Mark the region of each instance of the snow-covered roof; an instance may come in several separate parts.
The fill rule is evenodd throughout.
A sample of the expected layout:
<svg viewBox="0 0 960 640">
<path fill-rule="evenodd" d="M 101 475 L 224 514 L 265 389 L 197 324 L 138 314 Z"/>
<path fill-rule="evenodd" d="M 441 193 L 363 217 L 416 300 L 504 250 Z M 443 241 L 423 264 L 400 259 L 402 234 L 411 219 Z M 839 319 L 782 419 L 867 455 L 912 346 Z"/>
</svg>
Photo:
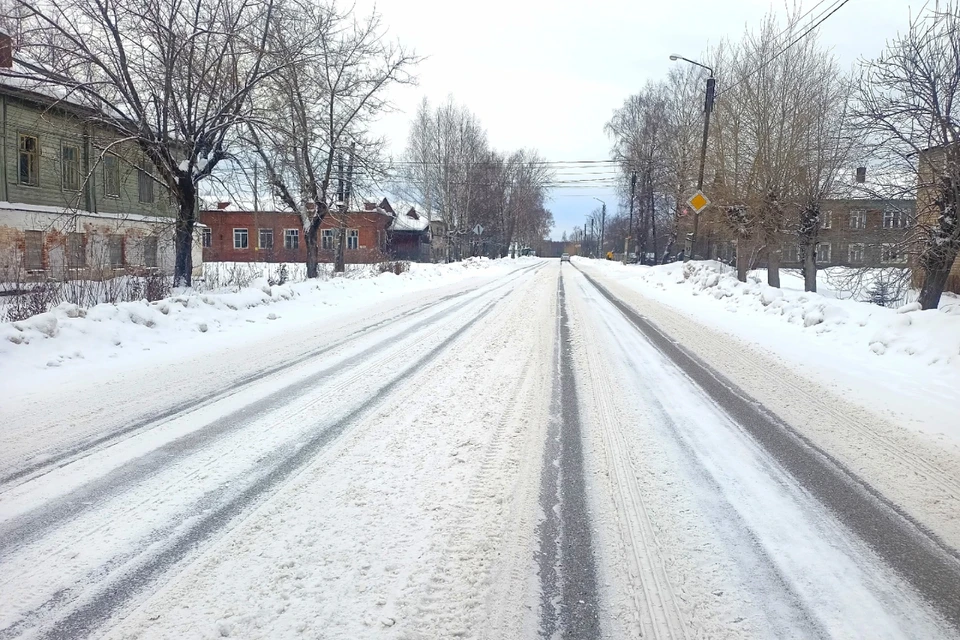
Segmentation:
<svg viewBox="0 0 960 640">
<path fill-rule="evenodd" d="M 422 216 L 412 209 L 410 209 L 403 213 L 397 213 L 394 217 L 390 225 L 389 229 L 393 231 L 423 232 L 429 227 L 430 222 L 426 217 Z"/>
</svg>

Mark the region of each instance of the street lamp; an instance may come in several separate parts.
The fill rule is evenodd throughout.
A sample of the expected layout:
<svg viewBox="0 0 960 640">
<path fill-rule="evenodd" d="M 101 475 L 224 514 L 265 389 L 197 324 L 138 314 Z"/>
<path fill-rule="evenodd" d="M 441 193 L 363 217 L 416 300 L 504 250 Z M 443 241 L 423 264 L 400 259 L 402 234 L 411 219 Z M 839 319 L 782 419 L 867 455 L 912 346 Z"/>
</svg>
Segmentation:
<svg viewBox="0 0 960 640">
<path fill-rule="evenodd" d="M 606 205 L 604 201 L 594 196 L 593 198 L 602 204 L 599 241 L 598 253 L 603 255 L 603 251 L 604 231 L 605 221 Z"/>
<path fill-rule="evenodd" d="M 713 109 L 715 93 L 715 85 L 714 70 L 706 65 L 676 54 L 671 54 L 668 59 L 675 61 L 681 60 L 709 71 L 709 76 L 706 83 L 704 128 L 703 133 L 697 189 L 702 192 L 704 178 L 706 153 L 710 119 L 710 115 Z M 691 253 L 693 253 L 696 246 L 699 222 L 699 213 L 694 211 L 694 225 L 691 244 Z M 684 259 L 689 260 L 691 256 L 687 255 Z"/>
</svg>

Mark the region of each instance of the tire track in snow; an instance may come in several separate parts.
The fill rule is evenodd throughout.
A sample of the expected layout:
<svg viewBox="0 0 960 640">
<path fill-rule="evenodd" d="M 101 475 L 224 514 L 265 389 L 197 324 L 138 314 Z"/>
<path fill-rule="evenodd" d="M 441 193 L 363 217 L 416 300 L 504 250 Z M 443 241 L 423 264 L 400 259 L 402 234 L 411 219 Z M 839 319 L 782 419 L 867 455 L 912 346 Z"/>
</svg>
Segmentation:
<svg viewBox="0 0 960 640">
<path fill-rule="evenodd" d="M 539 561 L 542 593 L 541 602 L 541 638 L 575 640 L 595 640 L 601 637 L 598 596 L 584 474 L 578 395 L 572 361 L 570 329 L 566 312 L 562 271 L 557 286 L 557 341 L 554 348 L 555 366 L 552 399 L 552 412 L 544 458 L 541 492 L 541 507 L 545 517 L 539 528 L 540 540 Z"/>
<path fill-rule="evenodd" d="M 224 399 L 241 393 L 252 385 L 349 344 L 364 336 L 402 320 L 425 313 L 438 306 L 465 296 L 477 294 L 487 287 L 492 291 L 506 286 L 532 270 L 539 270 L 544 265 L 533 265 L 516 270 L 506 278 L 473 290 L 466 290 L 445 296 L 421 306 L 359 328 L 341 339 L 304 353 L 279 365 L 258 370 L 235 381 L 221 390 L 185 400 L 172 407 L 152 414 L 113 431 L 81 442 L 67 449 L 44 455 L 43 459 L 6 472 L 0 479 L 0 495 L 24 482 L 34 479 L 117 443 Z"/>
<path fill-rule="evenodd" d="M 182 559 L 242 514 L 273 493 L 280 484 L 307 464 L 329 443 L 339 436 L 351 424 L 376 407 L 410 373 L 425 366 L 442 353 L 471 327 L 487 316 L 506 293 L 486 303 L 449 336 L 392 377 L 378 388 L 373 401 L 360 406 L 327 425 L 288 455 L 281 454 L 264 466 L 269 470 L 249 484 L 225 494 L 216 491 L 206 497 L 204 504 L 199 505 L 201 515 L 166 532 L 170 536 L 163 540 L 146 540 L 151 550 L 129 559 L 124 558 L 110 563 L 97 574 L 90 577 L 94 584 L 94 593 L 89 594 L 90 584 L 57 591 L 46 603 L 24 617 L 21 621 L 0 631 L 0 638 L 14 637 L 38 623 L 44 626 L 40 637 L 59 638 L 79 637 L 92 631 L 136 593 L 175 563 Z M 495 292 L 511 283 L 512 279 L 484 292 L 477 298 L 491 297 Z M 474 299 L 457 304 L 457 309 L 468 309 Z"/>
<path fill-rule="evenodd" d="M 598 427 L 606 463 L 605 468 L 612 470 L 611 483 L 621 539 L 629 569 L 627 573 L 634 599 L 634 621 L 638 635 L 663 640 L 685 640 L 687 635 L 674 588 L 667 574 L 660 551 L 662 547 L 655 532 L 637 480 L 638 473 L 622 431 L 625 419 L 611 401 L 611 395 L 617 387 L 608 379 L 609 369 L 601 360 L 598 348 L 586 348 L 587 367 L 584 378 L 590 381 L 589 391 L 596 414 L 591 417 Z"/>
<path fill-rule="evenodd" d="M 724 377 L 667 335 L 587 274 L 580 271 L 586 279 L 607 299 L 659 350 L 672 361 L 748 432 L 761 447 L 846 526 L 925 598 L 955 629 L 960 630 L 960 564 L 951 552 L 921 529 L 900 510 L 859 477 L 775 416 Z"/>
</svg>

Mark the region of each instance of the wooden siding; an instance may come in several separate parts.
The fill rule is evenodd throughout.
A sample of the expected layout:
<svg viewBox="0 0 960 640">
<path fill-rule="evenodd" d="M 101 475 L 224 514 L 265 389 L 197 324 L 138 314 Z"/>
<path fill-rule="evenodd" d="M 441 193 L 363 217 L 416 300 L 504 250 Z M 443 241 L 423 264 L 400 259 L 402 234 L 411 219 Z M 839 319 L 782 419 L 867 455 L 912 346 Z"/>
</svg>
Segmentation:
<svg viewBox="0 0 960 640">
<path fill-rule="evenodd" d="M 137 167 L 144 167 L 154 173 L 152 165 L 146 164 L 138 145 L 128 142 L 114 144 L 116 139 L 105 130 L 100 130 L 91 135 L 82 119 L 63 110 L 51 108 L 11 95 L 5 95 L 2 101 L 3 150 L 0 198 L 10 202 L 56 207 L 76 208 L 99 213 L 134 214 L 152 216 L 174 215 L 165 186 L 154 183 L 154 203 L 140 203 Z M 39 142 L 39 186 L 19 184 L 19 138 L 21 134 L 36 136 Z M 61 150 L 63 145 L 78 146 L 82 190 L 78 192 L 61 188 L 63 171 Z M 103 168 L 100 158 L 108 147 L 120 160 L 120 193 L 118 197 L 106 196 L 104 192 Z"/>
</svg>

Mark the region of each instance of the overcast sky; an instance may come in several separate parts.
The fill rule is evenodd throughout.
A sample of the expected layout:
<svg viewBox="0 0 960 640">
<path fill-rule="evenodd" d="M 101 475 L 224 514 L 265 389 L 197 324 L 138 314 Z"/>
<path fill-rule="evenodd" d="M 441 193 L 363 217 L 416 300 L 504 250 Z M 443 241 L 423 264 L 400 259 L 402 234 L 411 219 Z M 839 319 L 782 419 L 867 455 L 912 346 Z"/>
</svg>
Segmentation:
<svg viewBox="0 0 960 640">
<path fill-rule="evenodd" d="M 602 128 L 617 107 L 648 80 L 663 78 L 671 64 L 667 55 L 675 52 L 695 59 L 705 48 L 725 38 L 737 38 L 748 28 L 758 27 L 767 12 L 785 13 L 784 1 L 756 0 L 482 0 L 478 3 L 443 0 L 382 0 L 376 5 L 393 38 L 428 58 L 418 67 L 419 86 L 392 90 L 392 100 L 399 111 L 386 116 L 379 125 L 391 141 L 394 154 L 403 152 L 409 121 L 422 95 L 437 103 L 450 96 L 473 111 L 484 124 L 493 147 L 506 151 L 522 147 L 537 149 L 547 160 L 609 159 L 610 142 Z M 853 66 L 859 58 L 876 56 L 889 38 L 906 28 L 911 10 L 921 3 L 904 0 L 851 0 L 818 29 L 821 42 L 832 48 L 844 66 Z M 612 210 L 617 204 L 613 191 L 555 189 L 548 205 L 555 217 L 554 238 L 582 223 L 586 214 L 599 204 L 591 196 L 604 198 Z M 359 0 L 357 11 L 370 11 L 372 0 Z M 806 0 L 804 10 L 812 7 L 820 0 Z"/>
</svg>

